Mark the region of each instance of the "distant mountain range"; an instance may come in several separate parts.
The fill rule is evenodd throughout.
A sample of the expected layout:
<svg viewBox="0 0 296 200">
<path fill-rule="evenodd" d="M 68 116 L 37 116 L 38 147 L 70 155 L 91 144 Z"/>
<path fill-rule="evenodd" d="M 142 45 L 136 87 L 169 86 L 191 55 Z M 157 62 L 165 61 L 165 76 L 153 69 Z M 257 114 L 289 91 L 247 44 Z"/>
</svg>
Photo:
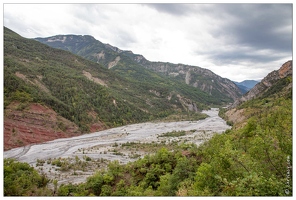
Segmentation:
<svg viewBox="0 0 296 200">
<path fill-rule="evenodd" d="M 253 88 L 256 84 L 260 82 L 261 81 L 251 80 L 245 80 L 241 82 L 234 82 L 239 88 L 243 94 L 247 93 L 249 90 Z"/>
</svg>

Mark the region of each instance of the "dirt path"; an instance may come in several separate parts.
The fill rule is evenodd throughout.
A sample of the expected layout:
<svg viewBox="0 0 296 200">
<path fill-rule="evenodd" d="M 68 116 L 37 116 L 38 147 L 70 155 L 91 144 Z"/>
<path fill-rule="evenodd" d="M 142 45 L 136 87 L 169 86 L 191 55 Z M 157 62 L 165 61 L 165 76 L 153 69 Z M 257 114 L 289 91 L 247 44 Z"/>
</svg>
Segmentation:
<svg viewBox="0 0 296 200">
<path fill-rule="evenodd" d="M 117 155 L 107 151 L 115 144 L 121 144 L 129 142 L 143 142 L 148 143 L 159 140 L 157 136 L 167 132 L 178 131 L 192 131 L 192 134 L 179 137 L 177 139 L 185 139 L 198 145 L 205 140 L 210 138 L 215 133 L 221 133 L 230 128 L 223 119 L 218 116 L 218 109 L 210 109 L 212 110 L 202 111 L 210 116 L 204 120 L 196 121 L 166 122 L 154 123 L 145 123 L 129 125 L 93 133 L 71 138 L 67 138 L 59 139 L 43 143 L 9 150 L 4 152 L 4 158 L 15 158 L 22 162 L 26 162 L 37 168 L 36 166 L 37 160 L 46 160 L 60 158 L 70 159 L 75 160 L 75 158 L 83 159 L 89 157 L 93 160 L 105 159 L 108 160 L 117 160 L 123 163 L 136 160 L 122 154 Z M 59 175 L 58 171 L 52 167 L 52 165 L 44 163 L 42 169 L 50 178 L 59 180 L 59 183 L 68 182 L 75 183 L 85 181 L 87 176 L 91 175 L 93 171 L 83 170 L 77 177 L 77 172 L 73 177 L 69 173 L 64 176 Z M 176 138 L 170 138 L 172 140 Z"/>
</svg>

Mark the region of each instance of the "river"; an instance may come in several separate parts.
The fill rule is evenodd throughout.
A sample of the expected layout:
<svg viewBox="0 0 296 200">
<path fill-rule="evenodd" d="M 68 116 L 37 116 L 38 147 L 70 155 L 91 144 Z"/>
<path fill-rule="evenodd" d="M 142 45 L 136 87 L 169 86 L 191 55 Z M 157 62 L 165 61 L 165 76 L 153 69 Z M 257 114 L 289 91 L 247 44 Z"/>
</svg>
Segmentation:
<svg viewBox="0 0 296 200">
<path fill-rule="evenodd" d="M 45 160 L 57 158 L 72 158 L 73 160 L 77 157 L 81 159 L 86 156 L 91 158 L 93 160 L 104 159 L 112 161 L 113 160 L 117 160 L 123 163 L 135 160 L 123 155 L 116 155 L 112 153 L 106 152 L 109 148 L 115 144 L 120 144 L 128 142 L 143 142 L 147 143 L 160 140 L 156 137 L 164 133 L 175 131 L 192 131 L 192 134 L 184 136 L 178 137 L 178 139 L 185 139 L 198 145 L 210 138 L 213 134 L 217 133 L 219 134 L 230 128 L 223 119 L 218 116 L 219 109 L 215 108 L 210 109 L 212 110 L 202 111 L 209 116 L 205 119 L 197 121 L 164 122 L 152 123 L 151 122 L 135 124 L 114 128 L 98 132 L 82 135 L 75 137 L 58 139 L 40 144 L 30 145 L 23 147 L 13 149 L 4 152 L 4 158 L 14 158 L 19 161 L 28 163 L 48 175 L 49 178 L 54 179 L 58 179 L 59 183 L 69 183 L 67 182 L 77 183 L 85 181 L 89 175 L 93 174 L 93 170 L 81 172 L 79 172 L 81 176 L 76 174 L 71 176 L 71 173 L 66 173 L 62 176 L 50 165 L 45 163 L 42 168 L 36 166 L 37 160 Z M 171 138 L 172 141 L 177 138 Z"/>
</svg>

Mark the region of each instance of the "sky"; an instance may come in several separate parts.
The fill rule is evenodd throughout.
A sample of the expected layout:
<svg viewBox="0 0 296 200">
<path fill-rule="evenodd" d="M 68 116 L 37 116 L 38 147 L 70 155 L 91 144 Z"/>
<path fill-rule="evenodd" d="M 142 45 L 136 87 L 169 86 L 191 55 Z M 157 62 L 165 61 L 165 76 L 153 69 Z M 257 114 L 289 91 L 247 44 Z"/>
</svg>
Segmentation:
<svg viewBox="0 0 296 200">
<path fill-rule="evenodd" d="M 223 77 L 234 81 L 257 80 L 264 78 L 271 71 L 279 69 L 283 63 L 292 59 L 292 30 L 293 4 L 227 4 L 219 3 L 209 4 L 179 3 L 117 4 L 85 4 L 68 4 L 3 4 L 3 25 L 26 38 L 45 37 L 64 34 L 91 35 L 101 42 L 110 44 L 124 50 L 130 50 L 134 53 L 143 55 L 147 60 L 186 64 L 206 68 Z"/>
</svg>

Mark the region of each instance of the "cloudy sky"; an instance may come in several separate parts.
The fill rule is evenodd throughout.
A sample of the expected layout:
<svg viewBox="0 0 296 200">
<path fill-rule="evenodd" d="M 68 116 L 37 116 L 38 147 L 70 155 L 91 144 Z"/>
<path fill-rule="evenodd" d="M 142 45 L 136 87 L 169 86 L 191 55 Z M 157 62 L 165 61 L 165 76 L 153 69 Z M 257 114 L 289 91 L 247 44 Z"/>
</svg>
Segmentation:
<svg viewBox="0 0 296 200">
<path fill-rule="evenodd" d="M 240 81 L 248 79 L 261 79 L 273 70 L 279 69 L 284 62 L 292 59 L 292 4 L 150 4 L 104 4 L 4 4 L 3 21 L 4 25 L 26 38 L 45 37 L 61 34 L 91 35 L 102 42 L 110 44 L 124 50 L 130 50 L 138 54 L 142 54 L 147 60 L 187 64 L 206 68 L 223 77 L 236 81 Z"/>
</svg>

